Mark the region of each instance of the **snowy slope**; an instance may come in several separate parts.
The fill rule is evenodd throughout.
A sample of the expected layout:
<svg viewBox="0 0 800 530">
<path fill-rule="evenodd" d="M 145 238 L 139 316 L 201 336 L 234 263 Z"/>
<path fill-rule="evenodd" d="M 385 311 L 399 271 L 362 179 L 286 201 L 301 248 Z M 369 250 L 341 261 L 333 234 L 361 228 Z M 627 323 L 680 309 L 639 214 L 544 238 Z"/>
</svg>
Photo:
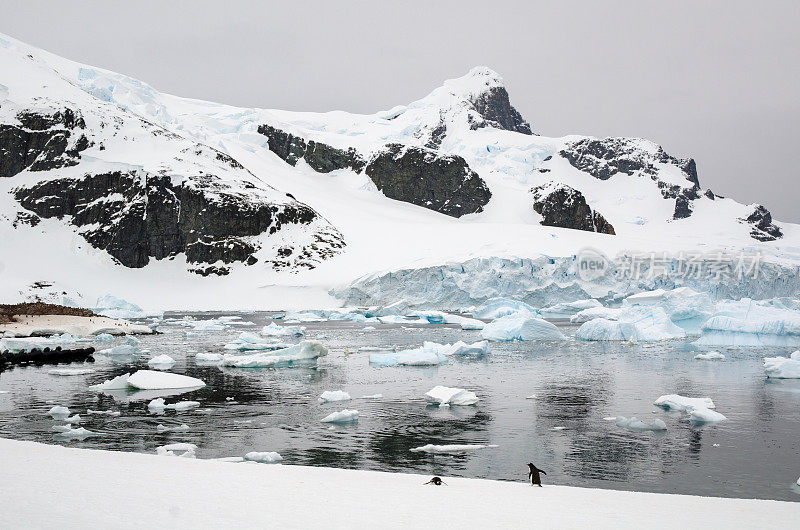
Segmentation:
<svg viewBox="0 0 800 530">
<path fill-rule="evenodd" d="M 531 521 L 544 528 L 690 528 L 721 529 L 733 527 L 775 529 L 792 527 L 800 516 L 800 504 L 780 501 L 687 496 L 554 486 L 535 488 L 523 483 L 444 477 L 446 486 L 424 486 L 431 476 L 300 466 L 233 463 L 185 458 L 79 449 L 0 439 L 0 464 L 9 487 L 5 493 L 3 520 L 9 527 L 126 528 L 160 527 L 181 528 L 262 528 L 266 526 L 282 528 L 425 528 L 531 528 Z M 93 509 L 80 509 L 90 503 Z"/>
<path fill-rule="evenodd" d="M 510 105 L 501 77 L 486 67 L 475 68 L 462 78 L 451 80 L 416 102 L 368 115 L 341 112 L 309 113 L 240 108 L 168 95 L 127 76 L 72 62 L 0 35 L 0 110 L 5 124 L 16 109 L 66 99 L 85 109 L 87 129 L 96 134 L 99 122 L 112 116 L 123 124 L 101 153 L 95 145 L 82 153 L 80 165 L 0 179 L 0 235 L 14 254 L 25 252 L 27 260 L 0 258 L 3 277 L 0 299 L 29 296 L 33 282 L 53 283 L 44 291 L 63 292 L 90 301 L 108 291 L 155 308 L 280 308 L 336 304 L 326 292 L 361 278 L 401 269 L 412 270 L 485 258 L 507 259 L 549 257 L 566 259 L 588 246 L 612 256 L 624 251 L 702 251 L 717 250 L 759 252 L 766 260 L 790 266 L 800 263 L 800 228 L 789 223 L 763 223 L 780 231 L 781 236 L 770 242 L 752 238 L 753 224 L 744 221 L 756 207 L 706 193 L 684 171 L 687 160 L 669 157 L 654 143 L 635 139 L 600 143 L 619 149 L 606 160 L 594 160 L 579 148 L 592 140 L 578 136 L 551 138 L 530 134 L 533 129 Z M 44 219 L 38 225 L 12 224 L 21 207 L 7 191 L 44 180 L 84 173 L 96 165 L 186 176 L 203 170 L 241 188 L 243 181 L 257 187 L 265 202 L 285 204 L 287 193 L 320 214 L 311 230 L 286 229 L 280 238 L 260 237 L 257 264 L 225 263 L 228 275 L 203 277 L 190 273 L 185 253 L 177 253 L 170 259 L 152 258 L 144 268 L 132 269 L 119 264 L 106 252 L 90 246 L 77 228 L 57 219 Z M 391 199 L 379 190 L 368 164 L 385 151 L 388 144 L 402 144 L 402 154 L 416 148 L 430 160 L 457 157 L 484 182 L 491 195 L 485 204 L 458 218 L 409 202 Z M 540 224 L 544 217 L 533 209 L 532 187 L 550 183 L 566 184 L 581 193 L 590 208 L 612 224 L 616 236 Z M 306 156 L 290 163 L 278 156 L 263 131 L 266 125 L 301 140 L 356 154 L 368 169 L 343 167 L 326 173 L 315 170 Z M 278 270 L 269 263 L 280 248 L 298 237 L 306 248 L 320 232 L 329 239 L 339 233 L 345 246 L 315 257 L 312 270 L 290 266 Z M 605 176 L 602 165 L 635 169 Z M 678 203 L 682 193 L 691 213 L 680 218 Z M 244 166 L 238 169 L 217 159 L 217 152 Z M 197 145 L 197 156 L 181 156 Z M 153 137 L 154 128 L 171 133 Z"/>
</svg>

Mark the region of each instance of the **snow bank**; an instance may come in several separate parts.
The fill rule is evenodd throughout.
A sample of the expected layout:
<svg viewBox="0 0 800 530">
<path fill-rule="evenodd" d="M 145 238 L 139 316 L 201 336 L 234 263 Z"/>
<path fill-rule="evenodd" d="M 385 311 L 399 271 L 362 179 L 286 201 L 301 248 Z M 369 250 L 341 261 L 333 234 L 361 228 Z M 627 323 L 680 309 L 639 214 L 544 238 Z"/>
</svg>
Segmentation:
<svg viewBox="0 0 800 530">
<path fill-rule="evenodd" d="M 800 351 L 795 351 L 788 357 L 768 357 L 764 359 L 764 367 L 767 377 L 772 378 L 800 378 Z"/>
<path fill-rule="evenodd" d="M 616 320 L 600 318 L 583 323 L 576 333 L 577 338 L 589 341 L 652 341 L 667 340 L 686 337 L 686 333 L 683 329 L 673 323 L 663 309 L 659 307 L 632 307 L 619 312 Z"/>
<path fill-rule="evenodd" d="M 433 444 L 428 444 L 423 446 L 410 449 L 411 452 L 438 453 L 461 453 L 489 448 L 495 448 L 499 446 L 495 445 L 471 444 L 434 445 Z"/>
<path fill-rule="evenodd" d="M 695 343 L 699 345 L 762 346 L 800 346 L 800 313 L 792 310 L 778 308 L 746 298 L 738 301 L 727 301 L 719 302 L 712 317 L 702 325 L 702 335 Z"/>
<path fill-rule="evenodd" d="M 352 410 L 344 409 L 344 410 L 332 413 L 319 421 L 329 423 L 348 423 L 357 422 L 360 413 L 356 410 Z"/>
<path fill-rule="evenodd" d="M 700 353 L 694 356 L 694 360 L 706 360 L 710 361 L 725 360 L 725 355 L 717 351 L 711 351 L 706 353 Z"/>
<path fill-rule="evenodd" d="M 436 386 L 425 394 L 425 397 L 428 402 L 440 405 L 460 405 L 464 406 L 473 405 L 477 403 L 479 399 L 475 393 L 464 389 L 441 386 Z"/>
<path fill-rule="evenodd" d="M 273 322 L 268 325 L 263 327 L 261 331 L 261 335 L 268 336 L 302 336 L 305 332 L 306 327 L 300 326 L 280 326 Z"/>
<path fill-rule="evenodd" d="M 566 338 L 555 325 L 542 319 L 536 317 L 527 312 L 521 312 L 500 317 L 487 324 L 481 332 L 483 338 L 496 341 L 508 341 L 519 340 L 523 341 L 544 340 L 565 340 Z"/>
<path fill-rule="evenodd" d="M 351 400 L 350 394 L 344 391 L 324 391 L 317 400 L 322 403 L 338 401 L 346 401 Z"/>
<path fill-rule="evenodd" d="M 265 463 L 269 464 L 281 462 L 283 459 L 279 453 L 275 452 L 249 452 L 244 456 L 244 460 L 249 461 L 261 463 Z"/>
<path fill-rule="evenodd" d="M 297 361 L 302 361 L 314 359 L 321 356 L 327 355 L 328 351 L 320 342 L 306 340 L 297 345 L 272 351 L 266 351 L 261 353 L 250 355 L 225 355 L 222 360 L 221 365 L 240 368 L 249 368 L 268 367 L 280 365 L 287 365 Z"/>
<path fill-rule="evenodd" d="M 272 526 L 306 528 L 402 526 L 410 528 L 463 528 L 480 527 L 515 528 L 530 520 L 533 495 L 536 503 L 548 508 L 536 512 L 536 525 L 543 528 L 595 528 L 642 529 L 644 520 L 651 521 L 644 526 L 712 529 L 737 528 L 793 528 L 800 518 L 800 503 L 764 500 L 721 498 L 569 487 L 546 484 L 534 492 L 525 479 L 526 470 L 521 469 L 518 481 L 500 481 L 442 476 L 448 486 L 439 488 L 422 486 L 432 475 L 396 473 L 303 466 L 243 466 L 210 460 L 174 458 L 167 459 L 145 454 L 72 448 L 31 442 L 0 439 L 0 457 L 4 479 L 15 486 L 4 490 L 3 524 L 10 528 L 70 526 L 86 528 L 119 527 L 122 520 L 141 528 L 162 528 L 167 520 L 170 526 L 184 528 L 247 528 L 264 524 L 264 515 L 253 510 L 254 493 L 270 502 L 269 521 Z M 63 483 L 70 486 L 59 488 L 57 502 L 43 502 L 41 493 Z M 92 502 L 112 509 L 75 509 L 86 504 L 88 491 L 92 491 Z M 108 477 L 107 487 L 98 487 L 98 477 Z M 365 502 L 365 499 L 393 499 L 393 502 Z M 308 509 L 328 505 L 336 509 Z"/>
<path fill-rule="evenodd" d="M 667 429 L 666 425 L 662 420 L 657 418 L 649 424 L 647 424 L 635 417 L 627 418 L 623 416 L 619 416 L 614 420 L 618 426 L 634 431 L 663 431 Z"/>
</svg>

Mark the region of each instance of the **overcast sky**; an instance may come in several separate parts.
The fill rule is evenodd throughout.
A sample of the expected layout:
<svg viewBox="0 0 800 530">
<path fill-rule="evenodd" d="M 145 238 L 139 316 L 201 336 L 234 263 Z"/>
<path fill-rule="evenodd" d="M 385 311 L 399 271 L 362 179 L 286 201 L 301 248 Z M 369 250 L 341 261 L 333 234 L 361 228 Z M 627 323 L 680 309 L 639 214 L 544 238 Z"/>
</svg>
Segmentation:
<svg viewBox="0 0 800 530">
<path fill-rule="evenodd" d="M 219 1 L 54 2 L 1 0 L 0 31 L 76 61 L 106 68 L 143 80 L 163 92 L 237 105 L 297 110 L 371 112 L 419 99 L 448 78 L 458 77 L 476 65 L 487 65 L 504 76 L 513 103 L 539 134 L 548 135 L 642 136 L 663 145 L 670 154 L 696 158 L 701 185 L 744 202 L 763 202 L 779 220 L 800 221 L 800 65 L 800 2 L 706 1 L 673 2 L 628 1 L 542 2 L 459 1 L 417 2 L 340 1 L 310 2 Z"/>
</svg>

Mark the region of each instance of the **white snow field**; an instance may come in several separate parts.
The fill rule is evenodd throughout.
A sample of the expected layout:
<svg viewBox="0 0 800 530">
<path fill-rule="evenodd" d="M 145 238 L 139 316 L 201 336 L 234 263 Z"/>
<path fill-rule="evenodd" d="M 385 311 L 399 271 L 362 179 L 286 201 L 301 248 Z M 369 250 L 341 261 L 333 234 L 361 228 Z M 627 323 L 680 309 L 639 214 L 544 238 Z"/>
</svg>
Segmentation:
<svg viewBox="0 0 800 530">
<path fill-rule="evenodd" d="M 11 528 L 262 528 L 266 525 L 277 528 L 530 528 L 532 520 L 540 528 L 593 528 L 626 529 L 696 528 L 713 529 L 743 528 L 792 529 L 800 518 L 800 503 L 659 494 L 554 486 L 545 482 L 543 489 L 526 485 L 523 469 L 518 483 L 443 476 L 447 486 L 422 486 L 431 476 L 289 465 L 244 465 L 221 461 L 162 457 L 154 455 L 77 449 L 0 439 L 0 461 L 4 483 L 15 485 L 4 489 L 3 524 Z M 263 500 L 269 504 L 269 510 L 257 508 Z M 92 510 L 76 509 L 91 503 Z M 370 502 L 382 498 L 393 502 Z"/>
<path fill-rule="evenodd" d="M 765 298 L 797 292 L 800 280 L 795 267 L 800 261 L 800 226 L 774 221 L 784 237 L 763 243 L 751 238 L 752 225 L 742 221 L 756 206 L 698 192 L 689 217 L 674 220 L 675 199 L 663 196 L 663 186 L 687 186 L 689 182 L 675 165 L 659 161 L 659 146 L 644 139 L 627 140 L 633 156 L 653 160 L 652 174 L 617 172 L 603 180 L 576 168 L 558 153 L 584 136 L 545 137 L 498 128 L 477 115 L 471 103 L 504 86 L 501 76 L 487 67 L 477 67 L 410 104 L 366 115 L 336 111 L 322 113 L 243 108 L 163 94 L 140 80 L 68 60 L 0 34 L 0 95 L 3 118 L 12 123 L 17 109 L 57 109 L 67 106 L 81 111 L 93 144 L 83 151 L 78 165 L 45 171 L 25 171 L 0 181 L 0 239 L 9 255 L 26 255 L 26 260 L 5 260 L 0 298 L 10 302 L 28 295 L 32 283 L 46 280 L 50 286 L 38 293 L 60 302 L 64 291 L 75 304 L 88 307 L 109 292 L 130 302 L 132 307 L 109 303 L 108 313 L 127 316 L 166 309 L 248 309 L 327 308 L 339 306 L 343 297 L 355 305 L 387 305 L 401 300 L 439 310 L 474 307 L 494 297 L 516 297 L 542 307 L 615 293 L 628 294 L 652 286 L 650 280 L 593 284 L 581 281 L 576 274 L 574 255 L 588 247 L 613 257 L 624 252 L 745 252 L 762 257 L 763 273 L 754 281 L 686 280 L 694 288 L 716 296 Z M 276 270 L 267 263 L 281 241 L 308 235 L 286 229 L 274 241 L 263 235 L 257 237 L 262 247 L 257 265 L 232 264 L 229 275 L 204 277 L 188 272 L 184 253 L 169 259 L 152 259 L 143 269 L 126 268 L 87 243 L 79 228 L 59 219 L 44 219 L 35 226 L 11 223 L 23 209 L 8 191 L 23 185 L 105 171 L 133 171 L 168 174 L 178 183 L 200 172 L 216 175 L 226 186 L 283 204 L 288 193 L 320 214 L 319 226 L 332 226 L 342 234 L 346 247 L 311 270 Z M 266 124 L 305 139 L 344 149 L 353 147 L 367 159 L 391 141 L 422 148 L 437 127 L 445 126 L 435 153 L 462 157 L 486 184 L 492 196 L 482 211 L 455 218 L 420 206 L 387 198 L 365 173 L 346 169 L 318 173 L 302 158 L 293 167 L 271 151 L 258 127 Z M 616 235 L 541 226 L 542 216 L 533 210 L 530 189 L 554 181 L 580 190 L 589 205 L 613 224 Z M 244 167 L 235 169 L 219 162 L 215 153 L 230 156 Z M 119 128 L 102 128 L 109 121 Z"/>
</svg>

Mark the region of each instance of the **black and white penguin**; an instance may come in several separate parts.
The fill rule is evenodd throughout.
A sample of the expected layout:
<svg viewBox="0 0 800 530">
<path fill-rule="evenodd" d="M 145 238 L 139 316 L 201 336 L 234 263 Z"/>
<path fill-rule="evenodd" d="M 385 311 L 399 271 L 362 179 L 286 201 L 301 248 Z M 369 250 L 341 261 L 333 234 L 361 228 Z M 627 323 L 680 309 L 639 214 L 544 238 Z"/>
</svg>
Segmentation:
<svg viewBox="0 0 800 530">
<path fill-rule="evenodd" d="M 537 486 L 542 487 L 540 473 L 546 475 L 546 472 L 542 470 L 537 468 L 533 463 L 528 463 L 529 471 L 528 477 L 532 486 L 539 485 Z"/>
</svg>

